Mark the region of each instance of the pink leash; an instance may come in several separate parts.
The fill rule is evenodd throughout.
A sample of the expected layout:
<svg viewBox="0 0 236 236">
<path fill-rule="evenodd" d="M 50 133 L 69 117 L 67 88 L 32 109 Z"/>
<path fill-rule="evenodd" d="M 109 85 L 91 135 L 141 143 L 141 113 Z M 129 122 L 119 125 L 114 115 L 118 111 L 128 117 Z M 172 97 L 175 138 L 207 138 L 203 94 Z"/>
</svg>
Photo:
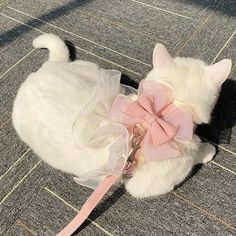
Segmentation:
<svg viewBox="0 0 236 236">
<path fill-rule="evenodd" d="M 117 176 L 113 175 L 105 178 L 87 200 L 84 204 L 79 212 L 74 218 L 61 232 L 56 235 L 59 236 L 69 236 L 73 234 L 82 224 L 88 217 L 92 211 L 97 205 L 103 197 L 108 191 L 111 187 L 116 181 L 119 177 L 119 175 Z"/>
<path fill-rule="evenodd" d="M 146 133 L 141 126 L 135 124 L 133 128 L 133 132 L 132 132 L 130 145 L 131 147 L 130 151 L 127 157 L 127 162 L 125 168 L 123 169 L 123 173 L 122 173 L 118 175 L 111 175 L 106 177 L 99 185 L 87 200 L 84 204 L 79 212 L 74 218 L 62 231 L 57 234 L 57 236 L 69 236 L 73 234 L 82 224 L 87 218 L 103 197 L 117 180 L 118 180 L 121 175 L 123 174 L 127 176 L 131 176 L 136 164 L 135 155 L 140 147 L 143 138 Z"/>
</svg>

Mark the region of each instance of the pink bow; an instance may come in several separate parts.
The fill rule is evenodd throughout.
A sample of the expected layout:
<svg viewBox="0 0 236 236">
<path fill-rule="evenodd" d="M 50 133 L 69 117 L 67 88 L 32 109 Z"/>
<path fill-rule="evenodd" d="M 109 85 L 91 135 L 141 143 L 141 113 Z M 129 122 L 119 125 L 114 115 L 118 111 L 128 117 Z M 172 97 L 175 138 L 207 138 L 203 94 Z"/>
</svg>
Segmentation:
<svg viewBox="0 0 236 236">
<path fill-rule="evenodd" d="M 193 132 L 193 126 L 192 115 L 189 109 L 181 107 L 177 107 L 173 103 L 173 99 L 171 99 L 171 90 L 167 87 L 159 83 L 152 81 L 143 81 L 140 84 L 138 91 L 138 98 L 135 102 L 123 95 L 118 95 L 113 103 L 111 112 L 112 120 L 124 124 L 128 129 L 132 127 L 137 123 L 142 125 L 147 131 L 142 143 L 142 147 L 141 150 L 144 155 L 146 161 L 160 160 L 178 157 L 181 152 L 179 147 L 176 141 L 181 142 L 188 142 L 192 140 Z"/>
</svg>

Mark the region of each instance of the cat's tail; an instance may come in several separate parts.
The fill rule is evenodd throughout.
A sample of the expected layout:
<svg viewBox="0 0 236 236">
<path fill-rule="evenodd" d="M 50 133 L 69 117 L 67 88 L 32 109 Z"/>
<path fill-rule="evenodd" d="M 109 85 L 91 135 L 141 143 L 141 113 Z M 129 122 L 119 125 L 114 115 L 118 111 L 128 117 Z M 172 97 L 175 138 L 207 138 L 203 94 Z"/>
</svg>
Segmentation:
<svg viewBox="0 0 236 236">
<path fill-rule="evenodd" d="M 36 48 L 46 48 L 50 51 L 49 56 L 49 61 L 60 62 L 67 62 L 69 59 L 69 51 L 64 41 L 57 36 L 52 34 L 42 34 L 33 40 L 33 46 Z"/>
</svg>

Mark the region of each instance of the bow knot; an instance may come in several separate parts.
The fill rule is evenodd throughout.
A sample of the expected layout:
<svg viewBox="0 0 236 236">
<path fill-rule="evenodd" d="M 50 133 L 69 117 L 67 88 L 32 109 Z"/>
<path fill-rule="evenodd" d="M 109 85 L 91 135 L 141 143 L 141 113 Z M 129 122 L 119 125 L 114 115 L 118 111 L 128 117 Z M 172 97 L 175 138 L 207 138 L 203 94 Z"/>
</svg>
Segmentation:
<svg viewBox="0 0 236 236">
<path fill-rule="evenodd" d="M 116 122 L 123 123 L 128 129 L 138 123 L 144 127 L 147 131 L 142 143 L 142 150 L 146 161 L 158 160 L 177 157 L 180 153 L 180 151 L 176 142 L 187 142 L 192 140 L 193 130 L 193 124 L 191 112 L 187 109 L 177 107 L 173 104 L 173 100 L 170 96 L 171 93 L 169 89 L 163 85 L 153 81 L 141 81 L 138 91 L 138 100 L 133 101 L 126 97 L 121 95 L 117 96 L 112 106 L 112 119 Z"/>
<path fill-rule="evenodd" d="M 150 114 L 145 117 L 146 118 L 148 127 L 151 127 L 154 122 L 158 122 L 159 118 L 160 119 L 157 115 L 153 114 Z"/>
</svg>

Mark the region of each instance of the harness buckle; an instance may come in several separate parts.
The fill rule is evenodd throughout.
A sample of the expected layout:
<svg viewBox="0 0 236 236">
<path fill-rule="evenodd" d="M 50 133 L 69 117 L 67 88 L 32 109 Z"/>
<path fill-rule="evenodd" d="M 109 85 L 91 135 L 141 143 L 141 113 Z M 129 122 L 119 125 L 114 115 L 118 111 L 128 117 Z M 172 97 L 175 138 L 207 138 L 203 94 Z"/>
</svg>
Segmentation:
<svg viewBox="0 0 236 236">
<path fill-rule="evenodd" d="M 137 160 L 135 160 L 135 155 L 137 151 L 137 150 L 141 148 L 141 143 L 145 134 L 146 134 L 146 130 L 139 124 L 135 124 L 132 130 L 132 134 L 130 138 L 130 146 L 131 148 L 127 158 L 127 161 L 124 174 L 127 177 L 132 177 L 135 169 L 136 163 L 137 165 Z"/>
</svg>

